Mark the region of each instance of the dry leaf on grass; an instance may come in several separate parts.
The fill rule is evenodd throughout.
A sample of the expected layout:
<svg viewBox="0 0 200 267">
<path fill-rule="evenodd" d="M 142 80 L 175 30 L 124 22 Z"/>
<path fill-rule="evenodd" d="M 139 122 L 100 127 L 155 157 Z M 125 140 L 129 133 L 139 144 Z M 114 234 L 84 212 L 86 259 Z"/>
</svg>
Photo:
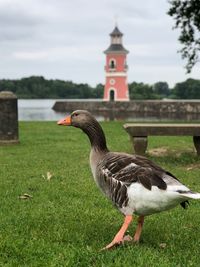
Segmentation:
<svg viewBox="0 0 200 267">
<path fill-rule="evenodd" d="M 160 242 L 159 247 L 163 249 L 166 248 L 166 243 L 161 243 Z"/>
<path fill-rule="evenodd" d="M 53 175 L 54 174 L 52 174 L 49 172 L 48 171 L 46 175 L 47 176 L 43 175 L 42 176 L 45 180 L 50 181 Z"/>
<path fill-rule="evenodd" d="M 19 199 L 26 200 L 32 198 L 32 196 L 26 193 L 24 193 L 24 194 L 19 196 Z"/>
</svg>

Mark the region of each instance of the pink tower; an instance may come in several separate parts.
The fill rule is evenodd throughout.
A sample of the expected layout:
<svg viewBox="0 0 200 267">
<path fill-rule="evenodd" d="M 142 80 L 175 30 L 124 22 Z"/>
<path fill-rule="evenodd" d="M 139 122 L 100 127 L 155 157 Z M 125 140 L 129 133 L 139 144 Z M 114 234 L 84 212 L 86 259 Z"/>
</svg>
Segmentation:
<svg viewBox="0 0 200 267">
<path fill-rule="evenodd" d="M 103 100 L 106 101 L 129 101 L 129 94 L 127 80 L 127 71 L 128 67 L 126 61 L 126 55 L 130 52 L 124 48 L 122 44 L 122 37 L 123 35 L 119 30 L 117 26 L 115 26 L 115 27 L 111 34 L 110 33 L 111 39 L 111 43 L 107 50 L 103 51 L 106 55 L 106 64 L 105 68 L 106 76 L 106 81 L 104 89 L 104 96 Z"/>
</svg>

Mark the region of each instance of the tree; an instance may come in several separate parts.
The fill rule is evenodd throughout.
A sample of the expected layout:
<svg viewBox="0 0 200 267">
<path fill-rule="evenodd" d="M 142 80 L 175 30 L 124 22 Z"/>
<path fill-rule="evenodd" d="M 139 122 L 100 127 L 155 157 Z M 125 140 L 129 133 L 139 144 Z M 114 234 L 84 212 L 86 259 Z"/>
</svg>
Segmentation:
<svg viewBox="0 0 200 267">
<path fill-rule="evenodd" d="M 181 53 L 183 59 L 186 59 L 187 61 L 186 67 L 187 73 L 190 73 L 194 65 L 199 61 L 200 45 L 200 0 L 170 0 L 169 2 L 171 6 L 168 12 L 170 16 L 174 17 L 175 21 L 175 28 L 180 28 L 181 32 L 180 33 L 179 40 L 183 47 L 179 52 Z"/>
<path fill-rule="evenodd" d="M 140 83 L 132 82 L 134 83 L 130 83 L 129 86 L 130 99 L 142 99 L 140 100 L 147 99 L 157 99 L 158 97 L 158 96 L 154 94 L 152 87 L 153 86 L 147 85 L 149 84 Z"/>
<path fill-rule="evenodd" d="M 97 87 L 93 89 L 93 92 L 92 97 L 95 98 L 103 98 L 104 89 L 104 85 L 100 83 L 95 86 Z"/>
<path fill-rule="evenodd" d="M 170 94 L 170 92 L 169 87 L 167 82 L 158 82 L 154 84 L 153 89 L 155 93 L 156 94 L 160 96 L 161 98 L 166 97 Z"/>
<path fill-rule="evenodd" d="M 172 90 L 172 94 L 176 97 L 174 98 L 181 99 L 200 99 L 200 80 L 192 79 L 190 78 L 183 82 L 179 83 L 178 82 Z"/>
</svg>

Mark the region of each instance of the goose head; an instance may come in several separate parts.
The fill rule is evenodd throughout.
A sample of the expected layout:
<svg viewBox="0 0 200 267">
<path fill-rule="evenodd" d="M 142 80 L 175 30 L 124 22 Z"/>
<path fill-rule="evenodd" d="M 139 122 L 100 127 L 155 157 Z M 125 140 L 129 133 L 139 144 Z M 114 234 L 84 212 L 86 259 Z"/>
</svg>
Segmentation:
<svg viewBox="0 0 200 267">
<path fill-rule="evenodd" d="M 104 133 L 100 125 L 96 119 L 92 115 L 92 114 L 85 110 L 77 110 L 73 112 L 70 115 L 63 119 L 58 121 L 57 123 L 58 125 L 69 126 L 74 126 L 74 127 L 82 129 L 84 133 L 86 133 L 90 139 L 91 145 L 99 149 L 100 150 L 107 150 L 106 141 Z"/>
<path fill-rule="evenodd" d="M 73 112 L 68 116 L 63 119 L 62 119 L 57 122 L 58 125 L 68 126 L 72 126 L 83 129 L 89 126 L 90 125 L 96 124 L 97 122 L 95 118 L 89 112 L 85 110 L 77 110 Z"/>
</svg>

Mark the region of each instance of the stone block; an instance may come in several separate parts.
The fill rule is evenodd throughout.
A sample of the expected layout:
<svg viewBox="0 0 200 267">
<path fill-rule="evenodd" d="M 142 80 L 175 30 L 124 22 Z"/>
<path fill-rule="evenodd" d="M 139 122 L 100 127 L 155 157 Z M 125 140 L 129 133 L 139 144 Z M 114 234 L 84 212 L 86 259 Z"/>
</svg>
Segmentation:
<svg viewBox="0 0 200 267">
<path fill-rule="evenodd" d="M 17 99 L 16 95 L 11 92 L 7 91 L 1 91 L 0 94 L 0 145 L 9 144 L 14 144 L 19 143 L 18 126 L 18 112 Z"/>
</svg>

